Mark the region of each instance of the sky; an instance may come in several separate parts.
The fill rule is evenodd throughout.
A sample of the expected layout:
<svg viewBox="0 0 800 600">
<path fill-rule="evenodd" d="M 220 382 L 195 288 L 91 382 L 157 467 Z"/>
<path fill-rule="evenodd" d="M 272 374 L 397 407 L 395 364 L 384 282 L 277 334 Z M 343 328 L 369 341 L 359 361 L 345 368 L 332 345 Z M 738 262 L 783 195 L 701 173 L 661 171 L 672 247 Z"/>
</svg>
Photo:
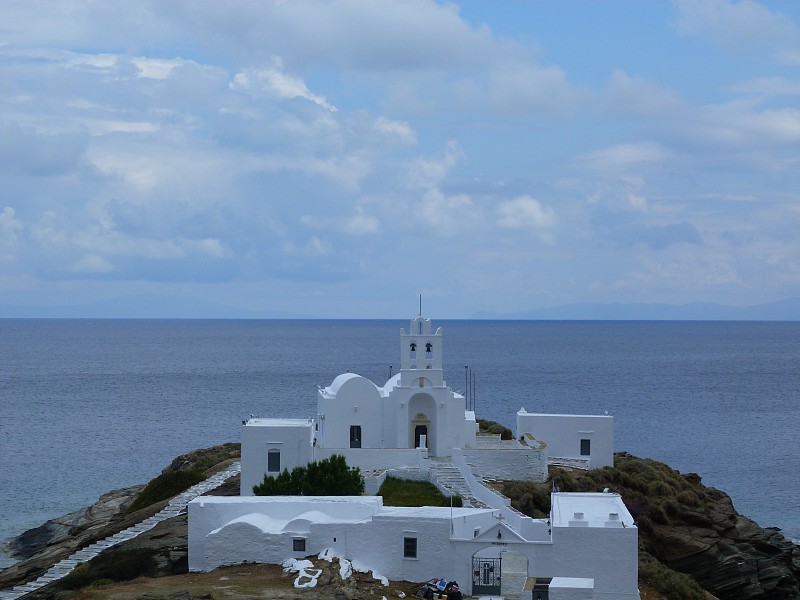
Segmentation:
<svg viewBox="0 0 800 600">
<path fill-rule="evenodd" d="M 405 318 L 416 313 L 420 293 L 429 317 L 466 318 L 482 310 L 498 314 L 577 303 L 684 303 L 700 301 L 743 306 L 800 297 L 800 2 L 740 0 L 479 1 L 381 0 L 78 1 L 4 0 L 0 4 L 0 304 L 35 307 L 89 304 L 142 294 L 217 303 L 260 314 L 339 318 Z"/>
</svg>

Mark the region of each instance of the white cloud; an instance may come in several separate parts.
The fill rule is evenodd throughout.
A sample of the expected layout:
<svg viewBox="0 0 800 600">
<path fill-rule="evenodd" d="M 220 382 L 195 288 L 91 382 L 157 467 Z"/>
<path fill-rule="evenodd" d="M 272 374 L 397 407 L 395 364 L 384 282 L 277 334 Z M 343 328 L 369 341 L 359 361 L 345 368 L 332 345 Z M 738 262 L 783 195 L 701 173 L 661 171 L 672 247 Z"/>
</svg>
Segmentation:
<svg viewBox="0 0 800 600">
<path fill-rule="evenodd" d="M 116 267 L 112 263 L 97 255 L 93 254 L 89 254 L 84 256 L 77 262 L 67 268 L 68 271 L 84 274 L 101 274 L 110 273 L 116 271 Z"/>
<path fill-rule="evenodd" d="M 800 80 L 796 80 L 783 77 L 765 77 L 745 81 L 735 84 L 729 88 L 731 91 L 740 93 L 771 97 L 781 95 L 800 95 Z"/>
<path fill-rule="evenodd" d="M 331 245 L 316 236 L 312 236 L 305 245 L 305 254 L 310 257 L 325 256 L 331 253 Z"/>
<path fill-rule="evenodd" d="M 405 182 L 410 185 L 417 187 L 428 188 L 437 186 L 442 182 L 447 174 L 465 155 L 459 143 L 454 140 L 449 140 L 440 156 L 415 159 L 408 164 Z"/>
<path fill-rule="evenodd" d="M 301 98 L 309 101 L 331 112 L 336 112 L 336 107 L 329 103 L 324 96 L 311 92 L 306 85 L 302 78 L 286 73 L 284 67 L 282 59 L 277 56 L 272 58 L 272 64 L 264 68 L 258 69 L 249 69 L 236 74 L 230 85 L 232 90 L 249 93 L 256 97 L 266 94 L 282 99 L 290 99 Z"/>
<path fill-rule="evenodd" d="M 475 224 L 479 214 L 471 198 L 465 194 L 445 195 L 440 190 L 433 188 L 426 192 L 418 205 L 417 220 L 423 225 L 440 235 L 453 236 L 471 229 Z"/>
<path fill-rule="evenodd" d="M 663 89 L 651 81 L 638 77 L 632 77 L 622 70 L 618 69 L 614 72 L 605 89 L 605 99 L 608 113 L 626 116 L 655 117 L 663 119 L 666 115 L 680 107 L 682 103 L 678 94 L 673 91 Z"/>
<path fill-rule="evenodd" d="M 633 176 L 621 176 L 602 179 L 596 184 L 594 191 L 587 198 L 587 203 L 590 207 L 599 206 L 614 212 L 643 212 L 648 210 L 647 196 L 643 193 L 645 182 L 641 177 Z"/>
<path fill-rule="evenodd" d="M 783 145 L 794 144 L 800 141 L 800 110 L 793 108 L 758 109 L 753 102 L 736 101 L 725 104 L 703 106 L 686 115 L 684 122 L 673 130 L 672 134 L 686 140 L 690 140 L 700 149 L 706 150 L 711 147 L 721 150 L 748 150 L 767 147 L 774 149 Z"/>
<path fill-rule="evenodd" d="M 497 225 L 504 228 L 534 230 L 551 228 L 557 223 L 558 219 L 554 210 L 549 207 L 545 207 L 533 197 L 525 195 L 500 203 L 497 208 Z"/>
<path fill-rule="evenodd" d="M 578 160 L 594 170 L 606 174 L 611 174 L 628 171 L 632 168 L 640 168 L 646 165 L 661 163 L 670 158 L 670 152 L 660 143 L 656 141 L 643 141 L 618 144 L 588 153 Z"/>
<path fill-rule="evenodd" d="M 21 221 L 17 219 L 15 209 L 9 206 L 5 206 L 0 214 L 0 244 L 11 245 L 16 244 L 23 229 L 23 225 Z"/>
<path fill-rule="evenodd" d="M 773 11 L 764 4 L 750 0 L 742 0 L 735 2 L 728 0 L 673 0 L 678 11 L 677 28 L 680 33 L 687 35 L 708 37 L 715 45 L 727 51 L 738 53 L 745 53 L 760 49 L 770 49 L 778 58 L 797 51 L 797 45 L 800 40 L 800 30 L 790 17 L 777 11 Z"/>
<path fill-rule="evenodd" d="M 411 128 L 407 122 L 391 120 L 385 117 L 378 117 L 373 124 L 374 130 L 386 136 L 395 138 L 406 144 L 416 144 L 416 132 Z"/>
<path fill-rule="evenodd" d="M 378 219 L 372 216 L 366 215 L 360 206 L 356 213 L 346 221 L 343 227 L 344 231 L 352 235 L 366 235 L 379 233 L 380 229 L 380 223 Z"/>
<path fill-rule="evenodd" d="M 543 67 L 529 60 L 525 62 L 511 62 L 498 64 L 493 67 L 489 75 L 490 101 L 493 109 L 504 116 L 528 118 L 556 114 L 571 114 L 577 107 L 578 97 L 567 83 L 565 71 L 557 67 Z"/>
<path fill-rule="evenodd" d="M 358 206 L 354 214 L 348 217 L 331 218 L 329 217 L 320 217 L 312 215 L 304 215 L 298 220 L 304 225 L 317 230 L 333 230 L 338 231 L 355 236 L 359 236 L 376 234 L 380 232 L 380 222 L 376 217 L 366 214 L 362 206 Z"/>
</svg>

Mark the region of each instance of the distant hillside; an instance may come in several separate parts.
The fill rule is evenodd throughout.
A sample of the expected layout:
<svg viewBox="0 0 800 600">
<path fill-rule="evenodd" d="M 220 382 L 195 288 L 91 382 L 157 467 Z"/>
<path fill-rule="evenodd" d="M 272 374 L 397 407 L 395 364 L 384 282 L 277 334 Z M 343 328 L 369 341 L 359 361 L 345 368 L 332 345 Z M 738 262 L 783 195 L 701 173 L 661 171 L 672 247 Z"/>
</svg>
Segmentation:
<svg viewBox="0 0 800 600">
<path fill-rule="evenodd" d="M 736 320 L 759 321 L 800 321 L 800 297 L 745 307 L 730 306 L 707 302 L 696 302 L 680 305 L 657 303 L 637 303 L 625 304 L 621 303 L 599 304 L 592 303 L 574 304 L 510 313 L 481 312 L 472 316 L 477 319 L 548 320 Z"/>
<path fill-rule="evenodd" d="M 101 301 L 77 305 L 47 306 L 20 306 L 0 304 L 0 318 L 101 318 L 188 319 L 260 319 L 303 318 L 298 315 L 273 311 L 253 311 L 232 307 L 227 305 L 189 297 L 152 294 L 137 294 Z"/>
</svg>

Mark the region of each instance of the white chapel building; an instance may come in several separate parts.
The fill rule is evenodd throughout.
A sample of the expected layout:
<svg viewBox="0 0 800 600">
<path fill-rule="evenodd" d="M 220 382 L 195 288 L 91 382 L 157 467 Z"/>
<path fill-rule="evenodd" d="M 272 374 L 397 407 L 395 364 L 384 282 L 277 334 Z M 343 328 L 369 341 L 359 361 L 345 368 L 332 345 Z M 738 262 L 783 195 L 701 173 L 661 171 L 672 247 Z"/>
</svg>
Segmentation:
<svg viewBox="0 0 800 600">
<path fill-rule="evenodd" d="M 337 454 L 345 455 L 350 465 L 366 469 L 419 467 L 419 461 L 431 457 L 451 457 L 454 448 L 471 449 L 475 447 L 478 427 L 474 411 L 466 410 L 465 397 L 449 388 L 444 380 L 443 365 L 443 335 L 441 327 L 434 331 L 430 320 L 420 316 L 411 321 L 409 331 L 400 329 L 400 370 L 381 387 L 362 376 L 352 373 L 341 374 L 328 386 L 318 390 L 317 413 L 313 419 L 250 419 L 243 426 L 241 494 L 252 494 L 252 487 L 262 481 L 264 475 L 276 475 L 280 472 Z"/>
<path fill-rule="evenodd" d="M 339 556 L 389 579 L 421 582 L 441 575 L 458 581 L 465 595 L 493 594 L 508 597 L 559 600 L 638 599 L 638 529 L 618 493 L 552 493 L 550 518 L 533 519 L 511 508 L 509 500 L 484 483 L 488 479 L 545 481 L 548 460 L 585 469 L 606 465 L 613 451 L 613 419 L 528 413 L 523 410 L 517 415 L 517 441 L 479 435 L 474 412 L 466 408 L 465 397 L 447 387 L 442 373 L 443 337 L 441 328 L 434 330 L 430 320 L 418 315 L 400 335 L 401 370 L 381 386 L 351 372 L 337 376 L 329 386 L 318 389 L 316 415 L 305 419 L 250 418 L 243 424 L 240 497 L 201 496 L 189 503 L 189 571 L 208 571 L 221 566 L 246 562 L 279 563 L 312 555 Z M 363 469 L 367 494 L 375 494 L 386 475 L 429 480 L 447 495 L 458 493 L 464 497 L 463 508 L 419 507 L 383 507 L 382 497 L 253 497 L 252 488 L 267 476 L 334 455 L 344 455 L 349 465 Z M 452 489 L 454 477 L 463 488 Z M 441 484 L 444 473 L 450 484 Z"/>
</svg>

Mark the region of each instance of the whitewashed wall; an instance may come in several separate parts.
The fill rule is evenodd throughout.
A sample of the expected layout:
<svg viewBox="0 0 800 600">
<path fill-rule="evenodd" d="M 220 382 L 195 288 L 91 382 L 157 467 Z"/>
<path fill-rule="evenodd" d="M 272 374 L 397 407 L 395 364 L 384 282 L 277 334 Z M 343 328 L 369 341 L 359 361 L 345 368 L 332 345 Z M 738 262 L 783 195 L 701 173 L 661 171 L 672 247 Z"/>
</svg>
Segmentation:
<svg viewBox="0 0 800 600">
<path fill-rule="evenodd" d="M 336 454 L 344 456 L 349 467 L 358 467 L 363 471 L 373 471 L 385 469 L 401 469 L 406 468 L 415 469 L 426 468 L 427 449 L 375 449 L 363 448 L 359 449 L 343 448 L 315 448 L 314 453 L 314 460 L 319 461 Z"/>
<path fill-rule="evenodd" d="M 622 600 L 638 600 L 638 567 L 637 532 L 635 528 L 571 527 L 553 529 L 553 553 L 552 574 L 565 577 L 594 578 L 595 596 L 604 597 L 611 597 Z"/>
<path fill-rule="evenodd" d="M 527 413 L 523 408 L 517 415 L 516 435 L 518 439 L 526 433 L 533 435 L 538 440 L 543 441 L 547 444 L 546 453 L 550 457 L 581 459 L 589 459 L 590 468 L 600 468 L 606 466 L 613 466 L 614 438 L 614 423 L 613 416 L 605 415 L 567 415 Z M 581 439 L 590 439 L 590 454 L 586 456 L 581 455 Z"/>
<path fill-rule="evenodd" d="M 361 427 L 361 448 L 380 448 L 384 446 L 383 431 L 382 427 L 384 406 L 380 392 L 373 382 L 363 377 L 346 373 L 340 386 L 336 379 L 330 388 L 335 392 L 335 397 L 329 397 L 324 390 L 320 390 L 318 397 L 318 419 L 320 423 L 320 430 L 318 434 L 318 445 L 323 448 L 350 448 L 350 427 L 356 425 Z"/>
<path fill-rule="evenodd" d="M 280 470 L 286 469 L 290 471 L 297 466 L 305 465 L 312 460 L 313 421 L 295 419 L 251 419 L 242 429 L 241 462 L 241 476 L 240 493 L 244 496 L 252 495 L 252 487 L 262 481 L 266 473 L 275 477 L 278 473 L 267 473 L 269 450 L 280 450 Z"/>
</svg>

